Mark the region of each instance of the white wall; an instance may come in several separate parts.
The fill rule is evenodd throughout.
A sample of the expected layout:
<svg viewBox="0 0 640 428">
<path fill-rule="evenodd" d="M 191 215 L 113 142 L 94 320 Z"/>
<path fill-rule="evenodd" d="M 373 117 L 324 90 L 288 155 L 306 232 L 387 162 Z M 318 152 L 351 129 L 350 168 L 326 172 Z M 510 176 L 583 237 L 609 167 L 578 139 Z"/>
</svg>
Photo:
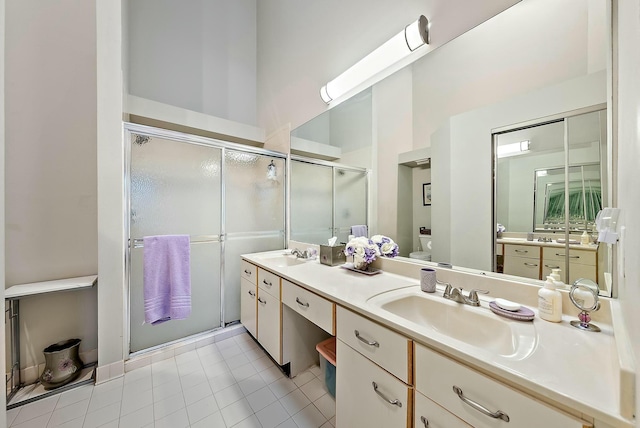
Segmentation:
<svg viewBox="0 0 640 428">
<path fill-rule="evenodd" d="M 132 95 L 238 122 L 256 125 L 256 72 L 257 66 L 256 43 L 256 0 L 186 0 L 182 1 L 164 0 L 127 0 L 127 21 L 126 38 L 128 90 Z"/>
<path fill-rule="evenodd" d="M 619 297 L 630 338 L 630 346 L 635 354 L 636 368 L 640 367 L 640 331 L 637 327 L 640 323 L 640 266 L 638 262 L 640 258 L 640 198 L 638 194 L 638 185 L 640 178 L 640 82 L 637 77 L 640 70 L 640 53 L 635 42 L 640 39 L 640 2 L 637 0 L 617 1 L 618 82 L 618 145 L 617 162 L 618 166 L 617 183 L 617 204 L 621 209 L 620 224 L 626 228 L 624 237 L 618 246 L 618 261 L 617 280 Z M 636 416 L 640 405 L 640 376 L 636 375 Z"/>
<path fill-rule="evenodd" d="M 98 268 L 96 141 L 96 104 L 95 3 L 79 0 L 64 0 L 53 3 L 45 0 L 20 0 L 6 3 L 5 90 L 6 123 L 5 176 L 7 185 L 5 193 L 6 261 L 6 286 L 24 283 L 96 274 Z M 53 312 L 40 297 L 21 301 L 22 364 L 27 366 L 44 359 L 42 349 L 55 342 L 75 337 L 82 338 L 81 351 L 97 348 L 96 289 L 60 299 Z"/>
<path fill-rule="evenodd" d="M 4 156 L 5 146 L 5 47 L 5 31 L 6 27 L 5 20 L 5 0 L 0 0 L 0 101 L 0 141 L 0 165 L 4 165 L 5 155 Z M 5 264 L 5 233 L 4 228 L 0 228 L 0 299 L 4 300 Z M 0 329 L 0 367 L 6 367 L 5 336 L 5 329 Z M 6 395 L 2 394 L 0 398 L 0 427 L 5 427 L 6 421 Z M 0 200 L 0 225 L 4 224 L 5 210 L 4 196 Z M 4 175 L 0 175 L 0 195 L 5 195 L 5 180 Z"/>
<path fill-rule="evenodd" d="M 413 221 L 411 230 L 412 246 L 411 251 L 425 250 L 420 247 L 419 234 L 420 227 L 431 228 L 431 205 L 423 206 L 423 183 L 431 183 L 431 168 L 420 166 L 412 169 L 412 208 L 413 213 L 412 218 Z"/>
<path fill-rule="evenodd" d="M 460 0 L 441 2 L 422 0 L 369 1 L 365 0 L 324 0 L 320 2 L 302 2 L 295 0 L 272 0 L 258 3 L 258 123 L 269 132 L 288 122 L 293 129 L 326 110 L 326 106 L 320 98 L 319 88 L 396 34 L 423 13 L 432 23 L 432 42 L 428 50 L 438 47 L 516 2 L 507 0 L 488 2 L 479 2 L 471 0 Z"/>
</svg>

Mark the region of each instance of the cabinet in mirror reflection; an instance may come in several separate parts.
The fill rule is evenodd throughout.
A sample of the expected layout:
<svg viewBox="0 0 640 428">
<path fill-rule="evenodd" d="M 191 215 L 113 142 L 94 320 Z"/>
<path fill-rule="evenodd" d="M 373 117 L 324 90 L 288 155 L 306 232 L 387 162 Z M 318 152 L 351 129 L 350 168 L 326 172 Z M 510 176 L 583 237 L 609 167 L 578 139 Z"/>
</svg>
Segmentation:
<svg viewBox="0 0 640 428">
<path fill-rule="evenodd" d="M 607 147 L 606 110 L 600 105 L 531 123 L 515 125 L 494 133 L 495 155 L 495 205 L 496 237 L 494 271 L 501 273 L 539 280 L 543 280 L 557 268 L 564 283 L 571 284 L 582 277 L 597 282 L 601 290 L 608 292 L 611 287 L 611 247 L 598 242 L 595 221 L 597 214 L 610 200 L 607 185 Z"/>
</svg>

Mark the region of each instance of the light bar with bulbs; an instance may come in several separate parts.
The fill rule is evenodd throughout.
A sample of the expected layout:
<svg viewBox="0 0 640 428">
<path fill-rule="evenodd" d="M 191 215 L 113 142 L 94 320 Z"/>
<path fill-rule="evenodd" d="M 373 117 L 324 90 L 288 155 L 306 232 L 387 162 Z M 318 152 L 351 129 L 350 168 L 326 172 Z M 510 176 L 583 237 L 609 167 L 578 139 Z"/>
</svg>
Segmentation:
<svg viewBox="0 0 640 428">
<path fill-rule="evenodd" d="M 422 14 L 416 21 L 408 25 L 403 30 L 324 86 L 320 90 L 320 96 L 326 104 L 343 95 L 358 85 L 401 60 L 420 47 L 429 43 L 429 20 Z"/>
</svg>

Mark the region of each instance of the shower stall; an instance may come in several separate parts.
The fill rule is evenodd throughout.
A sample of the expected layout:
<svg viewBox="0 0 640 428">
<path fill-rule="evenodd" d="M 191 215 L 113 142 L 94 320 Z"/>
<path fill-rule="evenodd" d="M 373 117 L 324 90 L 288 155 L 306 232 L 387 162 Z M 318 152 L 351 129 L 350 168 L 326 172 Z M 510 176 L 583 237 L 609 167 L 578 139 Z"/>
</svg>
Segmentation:
<svg viewBox="0 0 640 428">
<path fill-rule="evenodd" d="M 252 147 L 135 124 L 125 124 L 125 140 L 126 163 L 125 167 L 126 229 L 128 240 L 126 267 L 128 299 L 128 340 L 130 354 L 149 350 L 192 336 L 223 327 L 240 319 L 240 254 L 285 248 L 286 155 Z M 188 319 L 152 325 L 144 323 L 143 270 L 143 236 L 178 234 L 190 235 L 191 300 L 192 310 Z"/>
<path fill-rule="evenodd" d="M 353 225 L 369 225 L 368 216 L 369 186 L 369 172 L 366 168 L 353 167 L 297 156 L 291 156 L 290 199 L 290 236 L 292 240 L 317 244 L 326 244 L 328 239 L 334 236 L 338 238 L 337 242 L 346 242 Z"/>
</svg>

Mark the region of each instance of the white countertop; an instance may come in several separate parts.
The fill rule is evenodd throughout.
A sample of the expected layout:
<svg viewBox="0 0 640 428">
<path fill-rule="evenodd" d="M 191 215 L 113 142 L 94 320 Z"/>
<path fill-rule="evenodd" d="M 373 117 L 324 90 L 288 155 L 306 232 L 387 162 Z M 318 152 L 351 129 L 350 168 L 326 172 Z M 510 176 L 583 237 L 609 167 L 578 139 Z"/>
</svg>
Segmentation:
<svg viewBox="0 0 640 428">
<path fill-rule="evenodd" d="M 501 244 L 526 245 L 544 247 L 565 248 L 565 243 L 558 243 L 557 241 L 545 242 L 535 240 L 531 241 L 521 238 L 504 237 L 502 238 L 497 238 L 496 243 Z M 597 251 L 598 247 L 596 244 L 589 244 L 585 245 L 581 244 L 569 244 L 569 249 L 575 249 L 589 251 Z"/>
<path fill-rule="evenodd" d="M 535 397 L 551 401 L 561 408 L 565 406 L 616 427 L 632 427 L 633 423 L 621 416 L 620 371 L 617 349 L 612 327 L 599 322 L 602 333 L 589 333 L 574 328 L 568 323 L 576 317 L 565 315 L 562 322 L 557 324 L 544 321 L 537 317 L 533 322 L 537 341 L 527 353 L 516 358 L 497 355 L 420 326 L 370 304 L 366 301 L 377 294 L 405 287 L 419 287 L 419 281 L 410 277 L 384 272 L 377 275 L 368 276 L 340 268 L 323 265 L 316 260 L 290 266 L 279 265 L 270 256 L 283 254 L 282 250 L 270 252 L 242 255 L 243 259 L 271 271 L 288 280 L 404 334 L 416 341 L 465 363 L 470 366 L 490 373 L 495 378 L 514 385 Z M 494 292 L 492 296 L 481 296 L 483 308 L 489 311 L 488 302 L 498 296 Z M 443 291 L 440 287 L 436 293 L 440 297 Z M 417 273 L 421 265 L 415 265 Z M 538 309 L 528 306 L 537 313 Z M 521 321 L 507 321 L 517 323 Z"/>
</svg>

